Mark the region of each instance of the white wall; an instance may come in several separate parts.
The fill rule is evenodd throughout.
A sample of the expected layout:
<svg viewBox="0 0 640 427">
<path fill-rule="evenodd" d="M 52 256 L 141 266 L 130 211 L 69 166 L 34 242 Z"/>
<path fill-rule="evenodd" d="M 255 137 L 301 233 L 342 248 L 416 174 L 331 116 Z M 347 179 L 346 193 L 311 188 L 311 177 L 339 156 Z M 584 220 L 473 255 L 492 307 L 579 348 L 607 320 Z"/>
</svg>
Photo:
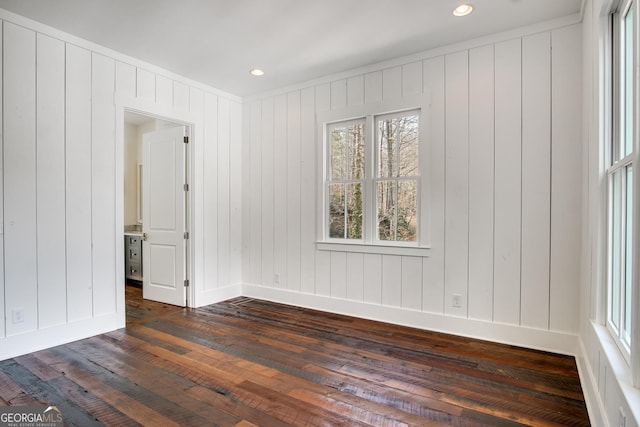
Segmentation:
<svg viewBox="0 0 640 427">
<path fill-rule="evenodd" d="M 621 410 L 626 417 L 626 427 L 637 427 L 640 423 L 640 390 L 633 387 L 631 369 L 620 353 L 605 327 L 606 283 L 604 279 L 606 250 L 605 230 L 606 218 L 606 182 L 603 156 L 608 129 L 605 119 L 608 102 L 606 88 L 609 77 L 605 74 L 603 65 L 608 61 L 604 49 L 607 37 L 607 17 L 614 2 L 610 0 L 586 0 L 584 7 L 583 31 L 584 45 L 584 81 L 583 130 L 584 140 L 582 162 L 583 169 L 582 240 L 580 294 L 580 350 L 577 358 L 584 392 L 589 404 L 589 409 L 594 425 L 619 426 Z"/>
<path fill-rule="evenodd" d="M 237 294 L 240 280 L 240 244 L 242 237 L 239 221 L 240 213 L 241 154 L 240 99 L 199 84 L 4 11 L 0 10 L 2 49 L 2 168 L 3 258 L 0 280 L 0 359 L 67 342 L 124 326 L 123 195 L 124 157 L 124 108 L 130 108 L 192 124 L 191 186 L 194 209 L 189 220 L 195 237 L 190 270 L 195 304 L 203 305 L 230 294 Z M 21 323 L 13 319 L 16 310 L 24 316 Z"/>
<path fill-rule="evenodd" d="M 139 126 L 135 124 L 125 123 L 124 152 L 124 225 L 134 225 L 138 223 L 137 205 L 138 183 L 137 179 L 138 171 L 138 164 L 142 162 L 141 155 L 141 145 L 138 137 L 139 133 Z"/>
<path fill-rule="evenodd" d="M 243 270 L 244 294 L 435 329 L 571 353 L 575 352 L 579 304 L 581 173 L 581 27 L 574 19 L 528 28 L 337 76 L 253 99 L 246 108 L 243 122 L 247 148 L 245 235 L 247 255 Z M 316 113 L 387 100 L 396 100 L 422 92 L 431 98 L 429 145 L 429 169 L 423 179 L 430 184 L 431 256 L 418 257 L 316 250 L 317 184 Z M 462 294 L 463 308 L 452 307 L 452 294 Z M 280 283 L 274 283 L 274 273 L 279 274 Z"/>
</svg>

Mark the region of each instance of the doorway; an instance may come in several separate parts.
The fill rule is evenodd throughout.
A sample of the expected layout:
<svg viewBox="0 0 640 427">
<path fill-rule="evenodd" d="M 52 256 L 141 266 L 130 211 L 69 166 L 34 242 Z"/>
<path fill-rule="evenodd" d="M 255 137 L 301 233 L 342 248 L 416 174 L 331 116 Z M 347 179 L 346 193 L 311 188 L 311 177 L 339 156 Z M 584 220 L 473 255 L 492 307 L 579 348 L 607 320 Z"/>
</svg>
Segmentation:
<svg viewBox="0 0 640 427">
<path fill-rule="evenodd" d="M 188 183 L 188 136 L 191 128 L 185 124 L 144 114 L 124 111 L 124 158 L 123 173 L 124 201 L 123 205 L 124 228 L 125 286 L 141 286 L 143 298 L 179 306 L 189 306 L 187 287 L 189 278 L 189 235 L 188 218 L 189 206 Z"/>
</svg>

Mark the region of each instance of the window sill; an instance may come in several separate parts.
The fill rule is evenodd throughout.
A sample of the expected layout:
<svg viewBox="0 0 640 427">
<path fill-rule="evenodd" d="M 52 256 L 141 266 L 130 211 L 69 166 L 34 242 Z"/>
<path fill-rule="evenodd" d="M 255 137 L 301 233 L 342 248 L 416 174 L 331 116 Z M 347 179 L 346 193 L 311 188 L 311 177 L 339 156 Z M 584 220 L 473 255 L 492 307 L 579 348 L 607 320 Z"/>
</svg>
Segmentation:
<svg viewBox="0 0 640 427">
<path fill-rule="evenodd" d="M 316 249 L 323 251 L 349 252 L 356 253 L 373 254 L 392 255 L 429 257 L 431 248 L 422 246 L 402 246 L 380 245 L 356 243 L 348 243 L 326 242 L 316 242 Z"/>
<path fill-rule="evenodd" d="M 631 369 L 606 327 L 598 324 L 592 321 L 591 325 L 599 341 L 601 347 L 604 353 L 605 363 L 609 365 L 622 395 L 622 399 L 626 402 L 628 407 L 631 411 L 631 414 L 627 414 L 627 418 L 631 417 L 636 420 L 640 420 L 640 389 L 635 387 L 632 382 L 632 376 Z"/>
</svg>

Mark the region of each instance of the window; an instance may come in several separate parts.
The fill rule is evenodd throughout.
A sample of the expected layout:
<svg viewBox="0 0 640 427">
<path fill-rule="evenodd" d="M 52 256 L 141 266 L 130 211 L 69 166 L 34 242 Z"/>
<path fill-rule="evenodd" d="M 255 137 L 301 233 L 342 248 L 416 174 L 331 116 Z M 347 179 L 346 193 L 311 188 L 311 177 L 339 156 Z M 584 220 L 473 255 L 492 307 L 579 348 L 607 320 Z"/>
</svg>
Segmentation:
<svg viewBox="0 0 640 427">
<path fill-rule="evenodd" d="M 375 175 L 377 223 L 377 238 L 382 241 L 405 241 L 416 242 L 418 199 L 419 169 L 419 115 L 416 111 L 376 117 L 376 171 Z"/>
<path fill-rule="evenodd" d="M 608 258 L 607 281 L 607 326 L 625 357 L 629 360 L 631 349 L 631 324 L 633 280 L 633 265 L 634 249 L 633 245 L 634 171 L 635 99 L 636 89 L 634 83 L 634 49 L 635 5 L 633 1 L 624 1 L 619 11 L 613 15 L 612 59 L 613 84 L 612 97 L 613 113 L 611 138 L 607 171 L 608 187 Z"/>
<path fill-rule="evenodd" d="M 362 240 L 364 165 L 364 121 L 360 121 L 347 122 L 330 125 L 328 134 L 330 140 L 329 144 L 330 156 L 327 189 L 329 200 L 328 206 L 329 212 L 329 237 L 333 238 Z"/>
<path fill-rule="evenodd" d="M 426 240 L 421 237 L 421 159 L 420 122 L 421 110 L 415 109 L 391 113 L 366 115 L 360 118 L 327 122 L 323 123 L 325 144 L 324 163 L 324 207 L 323 242 L 386 246 L 410 246 L 419 247 Z"/>
</svg>

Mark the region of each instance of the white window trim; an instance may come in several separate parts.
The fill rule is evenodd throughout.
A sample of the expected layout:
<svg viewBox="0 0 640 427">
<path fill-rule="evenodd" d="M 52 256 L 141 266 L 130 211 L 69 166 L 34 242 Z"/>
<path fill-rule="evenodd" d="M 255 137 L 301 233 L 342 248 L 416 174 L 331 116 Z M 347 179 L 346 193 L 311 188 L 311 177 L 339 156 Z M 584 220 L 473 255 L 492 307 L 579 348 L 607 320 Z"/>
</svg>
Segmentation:
<svg viewBox="0 0 640 427">
<path fill-rule="evenodd" d="M 317 204 L 319 213 L 316 233 L 317 237 L 316 246 L 317 250 L 415 256 L 428 256 L 430 251 L 429 190 L 429 166 L 428 162 L 429 152 L 430 101 L 426 95 L 413 95 L 398 99 L 316 113 L 318 177 L 317 188 Z M 371 231 L 375 226 L 375 197 L 371 197 L 373 188 L 366 188 L 368 196 L 365 200 L 366 205 L 363 226 L 365 230 L 362 240 L 332 239 L 327 236 L 326 184 L 328 169 L 327 124 L 375 117 L 398 112 L 420 110 L 419 127 L 420 138 L 419 143 L 420 158 L 419 163 L 420 175 L 418 189 L 419 194 L 417 238 L 416 242 L 381 241 L 374 239 Z M 365 155 L 367 165 L 365 186 L 372 186 L 373 180 L 374 151 L 372 142 L 375 137 L 373 126 L 365 126 Z"/>
<path fill-rule="evenodd" d="M 605 239 L 603 243 L 606 247 L 606 255 L 603 260 L 605 274 L 602 281 L 603 296 L 602 319 L 603 330 L 606 330 L 620 357 L 626 364 L 631 374 L 633 385 L 636 389 L 640 387 L 640 326 L 640 267 L 640 120 L 637 113 L 639 111 L 640 79 L 638 72 L 638 64 L 640 60 L 637 47 L 635 50 L 633 82 L 634 80 L 634 130 L 633 153 L 613 165 L 611 159 L 611 146 L 616 143 L 619 115 L 619 105 L 614 105 L 612 95 L 619 90 L 619 78 L 618 71 L 614 65 L 619 59 L 620 50 L 616 44 L 614 48 L 613 43 L 619 44 L 619 34 L 614 35 L 614 31 L 610 31 L 606 34 L 605 53 L 605 66 L 603 70 L 603 76 L 606 82 L 605 86 L 605 97 L 607 108 L 603 112 L 603 117 L 605 129 L 609 129 L 609 134 L 605 136 L 603 155 L 604 163 L 603 176 L 605 180 L 603 201 L 605 209 L 604 221 Z M 634 167 L 633 181 L 634 191 L 633 210 L 633 245 L 634 251 L 632 271 L 631 332 L 631 346 L 630 351 L 626 351 L 625 347 L 609 324 L 609 278 L 610 206 L 610 174 L 615 170 L 622 169 L 631 163 Z M 636 46 L 640 46 L 640 0 L 635 0 L 634 18 L 635 24 L 633 38 Z M 617 5 L 617 12 L 614 6 L 610 13 L 618 14 L 628 8 L 633 0 L 621 0 Z M 605 340 L 600 339 L 604 346 Z"/>
<path fill-rule="evenodd" d="M 640 76 L 638 72 L 640 60 L 640 54 L 638 54 L 640 47 L 640 0 L 635 0 L 634 10 L 635 14 L 634 19 L 635 26 L 633 35 L 635 56 L 633 68 L 634 72 L 633 80 L 634 84 L 634 125 L 633 158 L 634 171 L 633 175 L 634 183 L 633 218 L 633 247 L 635 252 L 633 256 L 632 278 L 631 325 L 632 329 L 630 332 L 631 340 L 630 363 L 633 385 L 640 389 L 640 118 L 638 113 L 640 109 Z"/>
<path fill-rule="evenodd" d="M 623 0 L 620 4 L 618 10 L 613 14 L 611 44 L 612 48 L 611 61 L 611 83 L 612 91 L 610 101 L 612 114 L 611 119 L 611 135 L 605 151 L 606 159 L 605 167 L 606 187 L 606 246 L 605 313 L 604 324 L 621 355 L 628 364 L 630 363 L 630 350 L 619 337 L 620 331 L 612 323 L 610 318 L 611 298 L 612 293 L 611 284 L 612 270 L 618 266 L 612 266 L 611 244 L 613 240 L 612 229 L 614 220 L 612 216 L 613 206 L 613 177 L 615 173 L 623 171 L 628 165 L 634 163 L 631 155 L 614 162 L 614 158 L 618 156 L 621 127 L 622 108 L 620 96 L 623 84 L 621 74 L 624 67 L 620 66 L 623 54 L 621 46 L 622 30 L 620 24 L 632 0 Z M 623 234 L 624 222 L 620 222 L 620 234 Z M 627 196 L 621 191 L 620 197 Z M 622 260 L 622 250 L 619 256 Z M 621 270 L 619 276 L 625 273 Z M 618 291 L 622 293 L 622 288 Z M 624 309 L 621 305 L 620 310 Z M 621 208 L 621 217 L 623 209 Z"/>
<path fill-rule="evenodd" d="M 367 180 L 366 178 L 368 171 L 367 165 L 363 165 L 363 178 L 359 180 L 351 180 L 346 178 L 341 180 L 332 180 L 329 178 L 330 170 L 329 148 L 325 140 L 325 150 L 324 154 L 325 158 L 323 165 L 324 170 L 323 187 L 324 194 L 322 207 L 324 216 L 324 230 L 328 229 L 330 219 L 326 213 L 326 208 L 329 204 L 329 193 L 327 189 L 329 183 L 341 183 L 360 182 L 362 186 L 362 191 L 366 193 Z M 349 126 L 359 123 L 363 123 L 365 142 L 369 136 L 366 127 L 366 123 L 363 117 L 341 121 L 329 122 L 324 125 L 324 138 L 328 139 L 329 130 L 334 124 L 336 127 Z M 324 241 L 338 243 L 345 241 L 345 239 L 339 238 L 333 238 L 326 236 Z M 355 244 L 365 244 L 364 235 L 362 239 L 349 239 L 348 241 Z M 367 144 L 364 148 L 365 151 L 364 156 L 368 158 Z M 363 223 L 363 229 L 368 226 Z M 369 207 L 363 207 L 365 211 Z"/>
</svg>

